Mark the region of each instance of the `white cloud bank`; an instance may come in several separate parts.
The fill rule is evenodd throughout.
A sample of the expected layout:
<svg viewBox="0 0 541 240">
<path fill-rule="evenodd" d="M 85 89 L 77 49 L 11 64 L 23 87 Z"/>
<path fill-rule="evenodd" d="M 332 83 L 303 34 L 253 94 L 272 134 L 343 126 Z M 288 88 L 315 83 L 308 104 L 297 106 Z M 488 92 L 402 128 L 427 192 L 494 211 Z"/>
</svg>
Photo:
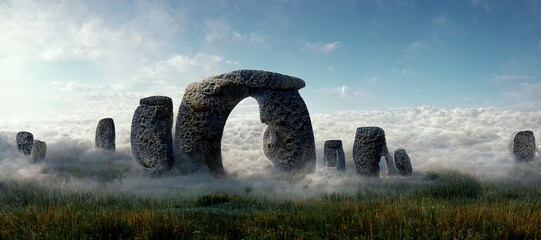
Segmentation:
<svg viewBox="0 0 541 240">
<path fill-rule="evenodd" d="M 107 154 L 93 149 L 94 130 L 99 119 L 85 120 L 70 120 L 39 122 L 4 122 L 0 124 L 0 181 L 37 181 L 52 187 L 70 189 L 99 190 L 140 194 L 173 195 L 187 195 L 213 191 L 242 191 L 248 187 L 258 194 L 280 197 L 296 196 L 303 197 L 332 192 L 355 192 L 369 181 L 356 174 L 352 158 L 352 150 L 356 128 L 363 126 L 379 126 L 385 130 L 389 149 L 405 148 L 411 157 L 414 171 L 418 173 L 434 170 L 456 170 L 482 178 L 510 179 L 524 181 L 539 181 L 541 168 L 540 160 L 527 164 L 517 164 L 510 154 L 510 144 L 516 132 L 528 129 L 541 137 L 541 111 L 532 112 L 510 111 L 495 109 L 442 109 L 426 107 L 385 111 L 353 111 L 324 114 L 312 114 L 318 161 L 318 170 L 295 183 L 277 179 L 272 175 L 273 169 L 272 163 L 264 157 L 261 147 L 261 139 L 265 126 L 259 122 L 259 116 L 256 110 L 250 107 L 250 111 L 237 112 L 236 108 L 227 123 L 222 141 L 223 163 L 230 176 L 226 179 L 215 179 L 207 175 L 189 176 L 169 176 L 151 179 L 141 176 L 140 169 L 131 157 L 129 139 L 131 113 L 120 114 L 115 120 L 117 127 L 117 154 Z M 36 139 L 47 141 L 48 148 L 47 160 L 42 164 L 33 165 L 15 151 L 15 133 L 21 130 L 33 132 Z M 321 168 L 324 140 L 342 139 L 346 157 L 347 172 L 343 174 Z M 384 177 L 376 181 L 409 181 L 400 177 L 392 178 Z M 253 101 L 247 101 L 242 106 L 252 106 Z M 413 176 L 410 181 L 416 181 L 420 178 Z"/>
</svg>

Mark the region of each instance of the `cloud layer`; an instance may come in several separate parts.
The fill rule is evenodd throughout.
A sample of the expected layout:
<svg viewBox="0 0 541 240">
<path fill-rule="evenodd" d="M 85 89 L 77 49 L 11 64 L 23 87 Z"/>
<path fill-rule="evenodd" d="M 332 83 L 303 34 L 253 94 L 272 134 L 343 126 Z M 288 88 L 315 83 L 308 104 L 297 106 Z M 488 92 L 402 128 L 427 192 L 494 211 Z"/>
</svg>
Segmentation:
<svg viewBox="0 0 541 240">
<path fill-rule="evenodd" d="M 541 169 L 540 160 L 526 164 L 517 164 L 510 154 L 510 144 L 516 132 L 528 129 L 538 136 L 541 134 L 541 112 L 506 111 L 497 109 L 444 109 L 425 107 L 384 111 L 352 111 L 327 114 L 312 114 L 317 153 L 318 168 L 316 172 L 292 183 L 274 176 L 272 163 L 264 157 L 261 147 L 261 137 L 266 125 L 259 123 L 259 115 L 253 101 L 249 99 L 234 110 L 227 122 L 222 141 L 223 163 L 230 176 L 226 179 L 215 179 L 209 175 L 181 176 L 174 174 L 160 178 L 144 177 L 139 166 L 131 158 L 129 139 L 130 114 L 122 114 L 115 120 L 117 125 L 117 152 L 113 154 L 95 150 L 93 141 L 96 123 L 100 119 L 5 123 L 0 124 L 0 180 L 5 181 L 38 181 L 45 185 L 61 189 L 98 190 L 160 196 L 169 196 L 177 194 L 191 195 L 212 191 L 242 191 L 253 188 L 254 194 L 271 195 L 275 197 L 304 197 L 333 192 L 355 192 L 370 181 L 356 175 L 352 158 L 352 151 L 356 128 L 363 126 L 379 126 L 385 130 L 389 150 L 405 148 L 411 157 L 415 174 L 409 181 L 415 182 L 424 171 L 456 170 L 485 179 L 503 179 L 525 181 L 536 181 L 541 179 L 538 173 Z M 48 151 L 46 162 L 32 165 L 15 150 L 15 133 L 20 130 L 27 130 L 34 133 L 34 138 L 47 141 Z M 332 139 L 342 140 L 346 156 L 346 173 L 342 174 L 322 167 L 323 142 Z M 383 177 L 375 182 L 395 181 L 405 181 L 402 177 Z"/>
</svg>

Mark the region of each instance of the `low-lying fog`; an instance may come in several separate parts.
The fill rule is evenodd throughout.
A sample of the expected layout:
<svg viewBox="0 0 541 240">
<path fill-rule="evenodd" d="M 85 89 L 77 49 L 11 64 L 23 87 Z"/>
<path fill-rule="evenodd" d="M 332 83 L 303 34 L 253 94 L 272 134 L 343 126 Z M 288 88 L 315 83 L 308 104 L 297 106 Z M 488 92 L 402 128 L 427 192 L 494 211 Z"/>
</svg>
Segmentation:
<svg viewBox="0 0 541 240">
<path fill-rule="evenodd" d="M 483 179 L 508 179 L 514 181 L 541 181 L 541 165 L 539 157 L 533 162 L 518 164 L 510 153 L 510 144 L 518 130 L 532 130 L 537 137 L 541 136 L 541 111 L 533 112 L 510 111 L 495 109 L 443 109 L 427 107 L 381 111 L 364 111 L 336 112 L 324 114 L 316 113 L 311 114 L 316 145 L 318 166 L 316 172 L 296 181 L 277 179 L 273 173 L 272 163 L 264 157 L 261 146 L 261 139 L 265 125 L 260 123 L 256 105 L 247 101 L 237 107 L 227 121 L 222 142 L 223 163 L 229 175 L 226 179 L 216 179 L 209 175 L 195 175 L 183 176 L 172 173 L 167 176 L 156 178 L 145 177 L 131 156 L 129 139 L 131 116 L 127 114 L 115 118 L 117 152 L 111 153 L 94 149 L 94 132 L 99 119 L 15 122 L 0 123 L 0 181 L 33 181 L 46 186 L 64 190 L 117 192 L 141 195 L 162 196 L 190 196 L 215 191 L 223 191 L 266 195 L 274 197 L 307 197 L 325 193 L 354 193 L 365 184 L 375 184 L 397 181 L 414 183 L 422 180 L 422 174 L 427 171 L 452 170 L 463 172 Z M 400 148 L 406 149 L 412 161 L 414 175 L 410 177 L 390 177 L 383 175 L 379 178 L 363 178 L 356 174 L 352 158 L 352 150 L 356 129 L 362 126 L 379 126 L 385 130 L 387 142 L 390 151 Z M 33 133 L 35 139 L 46 141 L 48 146 L 46 159 L 43 163 L 31 164 L 28 159 L 17 152 L 15 138 L 17 131 L 28 131 Z M 346 158 L 346 173 L 341 173 L 321 167 L 324 141 L 333 139 L 342 140 Z"/>
</svg>

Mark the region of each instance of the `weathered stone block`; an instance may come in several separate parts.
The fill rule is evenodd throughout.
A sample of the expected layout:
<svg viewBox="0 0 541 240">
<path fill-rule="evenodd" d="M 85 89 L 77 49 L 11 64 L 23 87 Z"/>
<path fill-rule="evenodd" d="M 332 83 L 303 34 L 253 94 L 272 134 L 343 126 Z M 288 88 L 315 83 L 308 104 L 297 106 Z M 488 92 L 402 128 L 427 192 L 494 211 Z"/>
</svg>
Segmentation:
<svg viewBox="0 0 541 240">
<path fill-rule="evenodd" d="M 378 176 L 380 171 L 379 164 L 381 157 L 388 155 L 384 130 L 378 127 L 359 127 L 357 129 L 353 149 L 353 157 L 355 164 L 357 172 L 361 175 L 366 176 Z"/>
<path fill-rule="evenodd" d="M 345 156 L 341 140 L 329 140 L 324 142 L 324 155 L 323 159 L 325 168 L 326 167 L 333 167 L 340 171 L 345 171 Z"/>
<path fill-rule="evenodd" d="M 170 125 L 169 129 L 172 129 L 173 123 L 174 122 L 173 115 L 173 102 L 171 98 L 166 96 L 150 96 L 152 97 L 148 97 L 140 99 L 140 105 L 153 106 L 160 106 L 165 108 L 166 109 L 171 109 L 170 111 L 171 113 L 168 122 L 171 126 Z"/>
<path fill-rule="evenodd" d="M 513 143 L 513 153 L 517 161 L 521 162 L 525 162 L 534 160 L 536 151 L 536 146 L 534 134 L 532 131 L 528 130 L 526 131 L 521 131 L 516 134 Z"/>
<path fill-rule="evenodd" d="M 405 149 L 397 149 L 394 153 L 394 158 L 396 167 L 399 173 L 404 176 L 407 175 L 411 175 L 412 173 L 412 166 L 410 158 Z"/>
<path fill-rule="evenodd" d="M 109 150 L 115 150 L 115 137 L 116 139 L 115 130 L 115 126 L 114 122 L 112 118 L 104 118 L 106 119 L 101 119 L 98 123 L 95 136 L 95 144 L 97 148 Z"/>
<path fill-rule="evenodd" d="M 30 155 L 31 153 L 32 148 L 34 140 L 33 135 L 32 133 L 24 131 L 22 131 L 17 133 L 16 137 L 17 147 L 18 151 L 24 154 L 25 155 Z"/>
<path fill-rule="evenodd" d="M 30 160 L 35 163 L 38 162 L 42 161 L 45 158 L 46 154 L 47 147 L 46 142 L 38 140 L 34 140 L 33 145 L 30 156 Z"/>
<path fill-rule="evenodd" d="M 172 101 L 170 98 L 161 96 L 154 96 L 152 97 L 144 98 L 140 100 L 140 105 L 136 110 L 132 119 L 131 132 L 131 142 L 132 154 L 135 160 L 143 166 L 147 172 L 153 175 L 159 175 L 171 169 L 174 164 L 174 158 L 172 140 L 172 126 L 173 116 Z"/>
</svg>

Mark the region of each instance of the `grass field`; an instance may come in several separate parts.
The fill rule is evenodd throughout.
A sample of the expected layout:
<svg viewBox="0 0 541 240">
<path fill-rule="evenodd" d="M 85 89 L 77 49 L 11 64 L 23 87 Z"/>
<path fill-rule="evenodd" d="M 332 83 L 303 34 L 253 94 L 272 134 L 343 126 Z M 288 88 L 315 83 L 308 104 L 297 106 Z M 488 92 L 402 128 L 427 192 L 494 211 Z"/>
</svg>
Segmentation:
<svg viewBox="0 0 541 240">
<path fill-rule="evenodd" d="M 425 174 L 422 184 L 412 187 L 406 182 L 395 182 L 385 187 L 385 191 L 369 190 L 359 187 L 358 193 L 348 194 L 333 193 L 307 199 L 277 199 L 252 194 L 249 188 L 241 193 L 228 193 L 218 192 L 192 197 L 153 198 L 132 195 L 91 192 L 61 191 L 41 186 L 37 183 L 0 182 L 0 239 L 249 239 L 496 239 L 541 239 L 541 186 L 533 183 L 494 181 L 481 181 L 469 176 L 452 172 L 438 173 L 434 172 Z"/>
</svg>

